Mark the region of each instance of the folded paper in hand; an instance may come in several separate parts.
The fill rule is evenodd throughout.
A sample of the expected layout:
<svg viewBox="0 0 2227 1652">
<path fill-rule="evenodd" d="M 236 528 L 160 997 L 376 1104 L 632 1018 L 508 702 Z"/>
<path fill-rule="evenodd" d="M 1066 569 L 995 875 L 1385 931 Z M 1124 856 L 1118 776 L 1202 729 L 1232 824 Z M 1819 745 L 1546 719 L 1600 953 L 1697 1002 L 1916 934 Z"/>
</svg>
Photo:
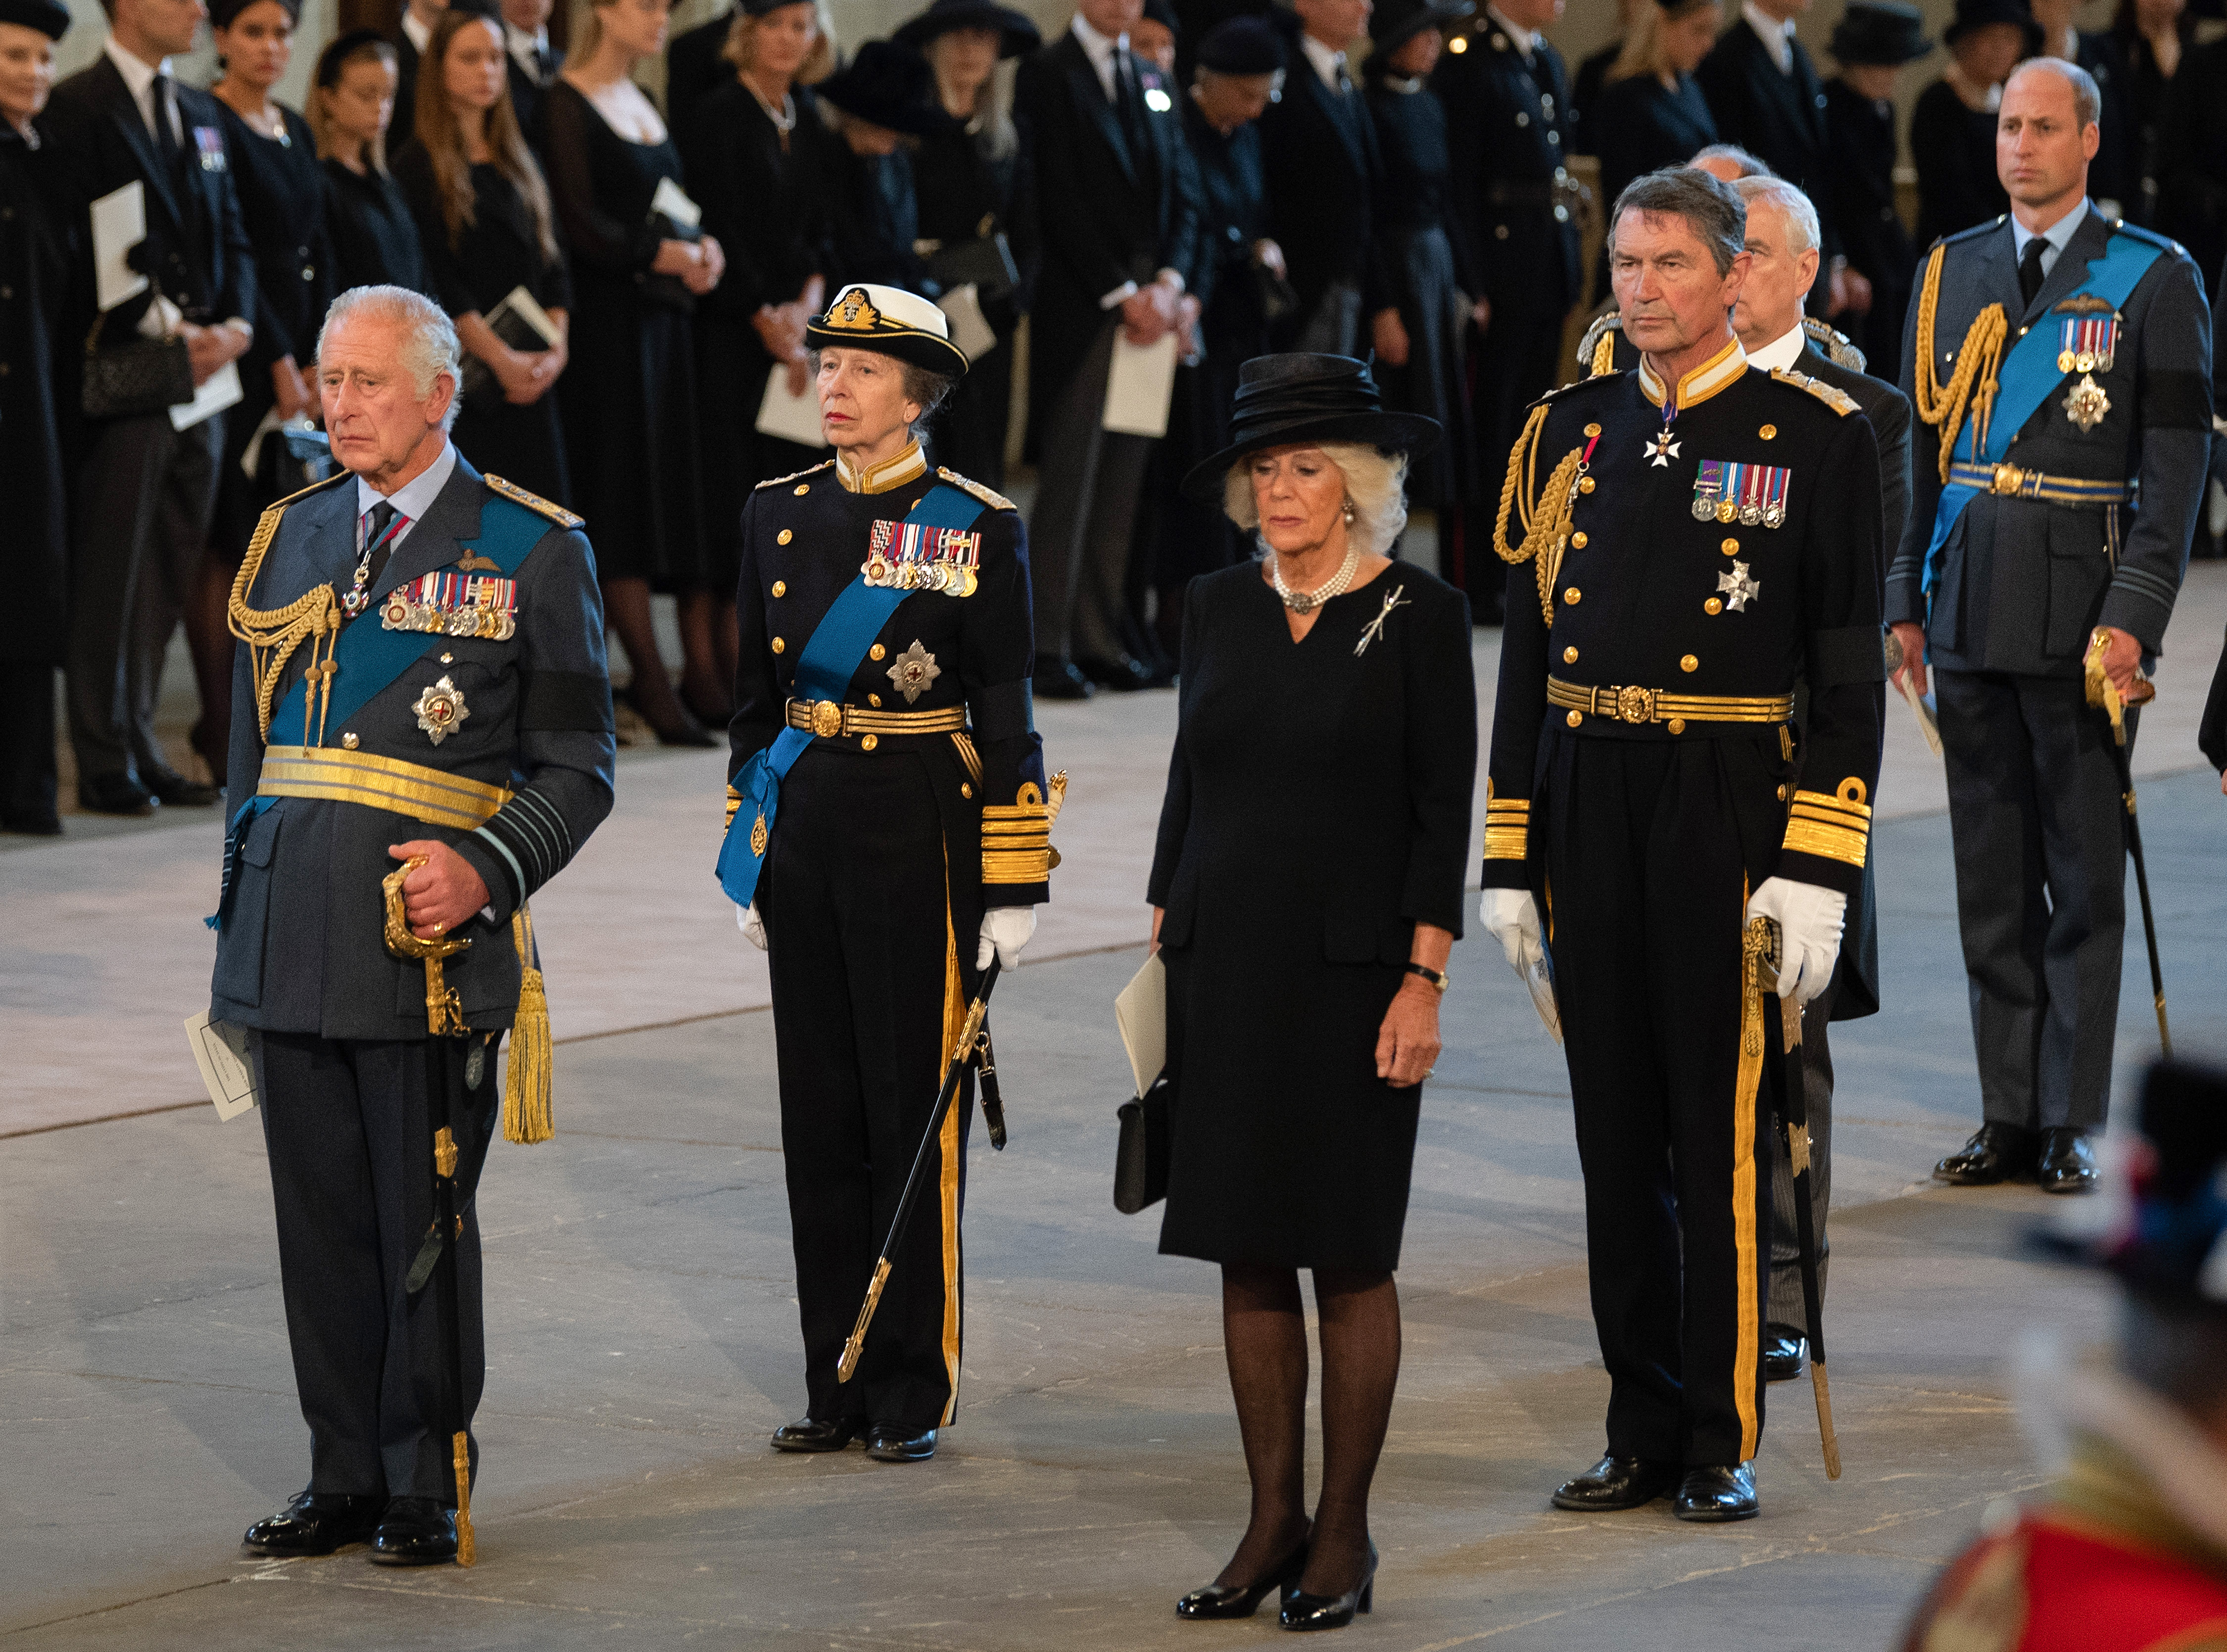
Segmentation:
<svg viewBox="0 0 2227 1652">
<path fill-rule="evenodd" d="M 183 1024 L 210 1099 L 221 1121 L 227 1121 L 258 1105 L 248 1043 L 249 1030 L 228 1023 L 212 1021 L 206 1011 L 186 1019 Z"/>
<path fill-rule="evenodd" d="M 483 322 L 498 339 L 513 350 L 532 354 L 549 350 L 558 344 L 560 334 L 554 321 L 525 286 L 518 284 L 482 316 Z M 503 392 L 491 369 L 478 356 L 465 357 L 461 389 L 468 400 L 482 401 L 490 395 L 502 400 Z"/>
<path fill-rule="evenodd" d="M 700 207 L 669 176 L 661 177 L 652 198 L 649 209 L 653 214 L 662 214 L 676 229 L 690 232 L 698 231 L 702 214 Z M 692 234 L 685 239 L 694 239 Z"/>
<path fill-rule="evenodd" d="M 997 336 L 982 311 L 978 287 L 970 282 L 947 291 L 936 303 L 948 320 L 951 343 L 965 355 L 971 365 L 987 354 L 997 344 Z"/>
<path fill-rule="evenodd" d="M 776 437 L 808 448 L 824 449 L 828 446 L 822 430 L 820 399 L 808 373 L 803 395 L 791 396 L 788 388 L 788 364 L 777 361 L 770 370 L 755 426 L 758 433 Z"/>
<path fill-rule="evenodd" d="M 144 184 L 137 179 L 89 203 L 97 306 L 104 313 L 148 290 L 149 277 L 131 268 L 129 254 L 145 239 Z"/>
<path fill-rule="evenodd" d="M 1115 999 L 1117 1022 L 1132 1068 L 1138 1097 L 1144 1097 L 1164 1070 L 1166 1063 L 1166 990 L 1165 965 L 1158 953 L 1155 951 Z"/>
<path fill-rule="evenodd" d="M 242 401 L 244 392 L 237 361 L 227 361 L 199 386 L 192 400 L 170 406 L 168 415 L 175 431 L 183 432 Z"/>
<path fill-rule="evenodd" d="M 1116 332 L 1101 425 L 1105 431 L 1158 438 L 1166 434 L 1176 369 L 1177 339 L 1171 331 L 1151 345 L 1133 345 L 1124 333 Z"/>
</svg>

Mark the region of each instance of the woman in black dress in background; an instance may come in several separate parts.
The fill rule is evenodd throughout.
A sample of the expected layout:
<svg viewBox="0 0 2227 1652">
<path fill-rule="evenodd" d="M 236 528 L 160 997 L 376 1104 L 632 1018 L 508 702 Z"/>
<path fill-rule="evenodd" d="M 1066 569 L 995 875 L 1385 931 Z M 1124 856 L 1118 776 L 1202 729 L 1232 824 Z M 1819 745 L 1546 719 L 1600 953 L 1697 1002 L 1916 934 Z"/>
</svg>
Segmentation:
<svg viewBox="0 0 2227 1652">
<path fill-rule="evenodd" d="M 1436 513 L 1442 563 L 1447 563 L 1464 507 L 1474 496 L 1473 450 L 1460 342 L 1471 319 L 1482 328 L 1488 315 L 1466 295 L 1483 290 L 1470 248 L 1456 246 L 1450 234 L 1448 182 L 1450 161 L 1445 110 L 1426 83 L 1443 50 L 1445 26 L 1474 12 L 1473 0 L 1382 0 L 1369 18 L 1372 48 L 1364 67 L 1367 103 L 1375 127 L 1384 181 L 1372 209 L 1374 341 L 1387 406 L 1433 418 L 1444 433 L 1433 453 L 1413 460 L 1407 481 L 1407 498 Z"/>
<path fill-rule="evenodd" d="M 1657 169 L 1685 164 L 1701 149 L 1719 141 L 1718 129 L 1694 73 L 1713 43 L 1723 12 L 1717 0 L 1653 0 L 1606 76 L 1594 109 L 1586 110 L 1586 121 L 1601 161 L 1601 201 L 1606 207 L 1636 178 Z"/>
<path fill-rule="evenodd" d="M 1404 523 L 1401 454 L 1426 450 L 1438 434 L 1427 418 L 1382 411 L 1367 367 L 1344 357 L 1286 354 L 1245 364 L 1230 446 L 1193 469 L 1185 489 L 1260 533 L 1267 556 L 1193 581 L 1186 604 L 1177 737 L 1149 887 L 1156 942 L 1167 967 L 1167 1069 L 1176 1088 L 1163 1251 L 1222 1264 L 1226 1351 L 1254 1497 L 1247 1534 L 1217 1579 L 1177 1603 L 1185 1618 L 1245 1617 L 1281 1584 L 1286 1629 L 1335 1628 L 1369 1604 L 1375 1561 L 1366 1503 L 1396 1386 L 1401 1327 L 1395 1284 L 1423 1083 L 1437 1056 L 1444 966 L 1461 923 L 1477 738 L 1468 603 L 1458 589 L 1382 556 Z M 1308 1353 L 1298 1271 L 1314 1271 L 1323 1359 L 1324 1471 L 1311 1529 L 1303 1505 Z"/>
<path fill-rule="evenodd" d="M 2122 207 L 2129 222 L 2156 228 L 2160 218 L 2161 181 L 2166 170 L 2160 144 L 2173 81 L 2184 60 L 2194 46 L 2197 16 L 2186 0 L 2121 0 L 2111 30 L 2125 77 L 2121 89 L 2130 121 L 2127 194 Z"/>
<path fill-rule="evenodd" d="M 405 197 L 386 167 L 386 137 L 393 111 L 397 73 L 394 48 L 372 30 L 356 30 L 335 39 L 320 55 L 309 112 L 326 179 L 328 239 L 335 293 L 360 285 L 393 284 L 431 294 L 416 225 Z"/>
<path fill-rule="evenodd" d="M 1942 35 L 1953 57 L 1943 77 L 1918 94 L 1908 133 L 1918 179 L 1919 211 L 1915 245 L 1919 248 L 2006 213 L 2009 203 L 1995 167 L 1995 131 L 2002 84 L 2019 61 L 2040 50 L 2040 33 L 2023 0 L 1958 0 L 1954 19 Z"/>
<path fill-rule="evenodd" d="M 836 286 L 862 282 L 894 286 L 933 297 L 936 293 L 917 246 L 919 219 L 913 154 L 922 140 L 944 135 L 961 126 L 939 103 L 932 72 L 919 54 L 888 41 L 871 41 L 863 45 L 849 63 L 815 88 L 822 108 L 829 112 L 835 137 L 825 186 L 830 207 Z"/>
<path fill-rule="evenodd" d="M 696 299 L 718 285 L 724 264 L 717 238 L 699 233 L 681 183 L 681 161 L 660 115 L 630 76 L 636 62 L 662 49 L 669 13 L 667 0 L 614 0 L 590 9 L 543 107 L 551 191 L 572 262 L 578 314 L 572 341 L 577 365 L 562 389 L 576 508 L 592 523 L 605 610 L 633 667 L 629 698 L 664 744 L 713 745 L 703 723 L 726 724 L 731 683 L 718 677 L 713 593 L 705 559 L 691 318 Z M 653 589 L 676 596 L 685 657 L 679 695 L 657 650 L 649 604 Z"/>
<path fill-rule="evenodd" d="M 693 195 L 703 209 L 702 229 L 718 241 L 729 260 L 719 284 L 699 300 L 694 319 L 699 440 L 704 484 L 707 582 L 716 596 L 713 648 L 722 681 L 734 680 L 738 641 L 732 597 L 741 574 L 741 511 L 758 482 L 818 463 L 826 451 L 760 433 L 755 423 L 775 363 L 785 366 L 792 394 L 806 395 L 811 381 L 804 327 L 825 309 L 832 255 L 824 184 L 834 139 L 821 119 L 810 86 L 833 70 L 834 46 L 815 0 L 746 0 L 734 13 L 724 53 L 732 78 L 694 99 L 676 137 Z"/>
<path fill-rule="evenodd" d="M 561 504 L 571 503 L 555 390 L 566 367 L 571 286 L 556 240 L 553 214 L 542 173 L 527 149 L 508 98 L 506 60 L 499 25 L 488 16 L 453 9 L 434 28 L 417 82 L 413 138 L 393 160 L 394 173 L 415 218 L 431 292 L 453 320 L 467 358 L 466 386 L 451 437 L 475 466 Z M 521 287 L 539 303 L 557 328 L 558 342 L 546 350 L 514 349 L 488 326 L 483 316 Z"/>
<path fill-rule="evenodd" d="M 997 63 L 1037 49 L 1041 35 L 1026 16 L 988 0 L 939 0 L 896 31 L 895 41 L 920 51 L 931 66 L 942 109 L 962 125 L 922 140 L 914 163 L 920 239 L 927 246 L 930 271 L 946 292 L 972 281 L 995 345 L 975 358 L 937 418 L 931 443 L 935 462 L 1002 491 L 1010 417 L 1014 333 L 1027 308 L 1027 285 L 1037 257 L 1032 172 L 996 78 Z M 977 275 L 1010 260 L 1014 278 Z M 1002 241 L 1005 258 L 994 256 Z"/>
</svg>

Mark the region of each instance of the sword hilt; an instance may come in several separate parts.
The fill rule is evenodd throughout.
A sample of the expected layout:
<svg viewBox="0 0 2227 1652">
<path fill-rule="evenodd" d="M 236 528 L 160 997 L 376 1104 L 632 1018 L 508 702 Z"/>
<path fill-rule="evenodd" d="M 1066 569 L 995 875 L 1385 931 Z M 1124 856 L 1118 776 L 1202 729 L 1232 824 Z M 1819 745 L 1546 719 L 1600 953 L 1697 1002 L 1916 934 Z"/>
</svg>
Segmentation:
<svg viewBox="0 0 2227 1652">
<path fill-rule="evenodd" d="M 885 1256 L 878 1260 L 853 1330 L 846 1343 L 838 1367 L 838 1382 L 848 1382 L 855 1374 L 863 1351 L 864 1341 L 892 1267 L 890 1259 Z"/>
</svg>

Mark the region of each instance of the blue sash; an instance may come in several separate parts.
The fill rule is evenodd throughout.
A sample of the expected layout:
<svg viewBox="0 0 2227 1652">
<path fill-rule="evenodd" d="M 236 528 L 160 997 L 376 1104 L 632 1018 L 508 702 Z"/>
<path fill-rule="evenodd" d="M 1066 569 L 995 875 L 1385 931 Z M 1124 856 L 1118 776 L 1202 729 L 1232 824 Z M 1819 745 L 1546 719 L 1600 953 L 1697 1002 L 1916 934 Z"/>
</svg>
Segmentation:
<svg viewBox="0 0 2227 1652">
<path fill-rule="evenodd" d="M 724 840 L 715 871 L 724 893 L 740 907 L 751 905 L 776 813 L 782 781 L 814 737 L 809 730 L 785 726 L 769 746 L 751 756 L 732 784 L 742 800 Z M 862 574 L 841 592 L 814 629 L 798 660 L 793 692 L 796 697 L 841 702 L 869 649 L 894 612 L 911 592 L 902 589 L 867 586 Z M 960 489 L 941 483 L 928 492 L 904 519 L 907 523 L 938 529 L 967 529 L 985 513 L 983 503 Z"/>
<path fill-rule="evenodd" d="M 1967 459 L 1987 466 L 2000 462 L 2027 420 L 2067 376 L 2057 365 L 2059 341 L 2053 329 L 2037 324 L 2013 345 L 2002 363 L 1998 376 L 1999 390 L 1990 417 L 1988 439 L 1982 451 L 1975 429 L 1967 439 Z M 2164 250 L 2158 242 L 2123 233 L 2111 235 L 2103 258 L 2088 262 L 2088 276 L 2069 297 L 2084 293 L 2101 297 L 2116 311 Z M 1966 483 L 1951 482 L 1941 493 L 1923 574 L 1923 588 L 1929 596 L 1937 577 L 1937 557 L 1964 507 L 1983 490 Z M 1958 431 L 1943 436 L 1952 447 Z"/>
</svg>

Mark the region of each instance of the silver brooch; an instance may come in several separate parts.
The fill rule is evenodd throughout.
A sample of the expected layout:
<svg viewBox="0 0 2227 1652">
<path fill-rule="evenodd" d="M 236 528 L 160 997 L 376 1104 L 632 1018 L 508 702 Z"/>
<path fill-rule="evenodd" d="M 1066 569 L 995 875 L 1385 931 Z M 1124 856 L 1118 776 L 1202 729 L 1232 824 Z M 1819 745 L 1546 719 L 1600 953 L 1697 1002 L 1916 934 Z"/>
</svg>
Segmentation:
<svg viewBox="0 0 2227 1652">
<path fill-rule="evenodd" d="M 1373 641 L 1381 639 L 1386 623 L 1395 607 L 1413 605 L 1403 599 L 1404 586 L 1398 586 L 1384 597 L 1382 607 L 1377 616 L 1365 626 L 1354 650 L 1355 657 L 1360 657 Z"/>
<path fill-rule="evenodd" d="M 412 708 L 417 714 L 418 727 L 428 735 L 432 743 L 437 746 L 469 716 L 463 692 L 456 687 L 450 677 L 444 674 L 437 682 L 424 688 Z"/>
<path fill-rule="evenodd" d="M 941 672 L 934 655 L 925 649 L 922 641 L 916 639 L 905 652 L 898 655 L 889 669 L 887 675 L 909 704 L 916 702 L 930 686 Z"/>
</svg>

